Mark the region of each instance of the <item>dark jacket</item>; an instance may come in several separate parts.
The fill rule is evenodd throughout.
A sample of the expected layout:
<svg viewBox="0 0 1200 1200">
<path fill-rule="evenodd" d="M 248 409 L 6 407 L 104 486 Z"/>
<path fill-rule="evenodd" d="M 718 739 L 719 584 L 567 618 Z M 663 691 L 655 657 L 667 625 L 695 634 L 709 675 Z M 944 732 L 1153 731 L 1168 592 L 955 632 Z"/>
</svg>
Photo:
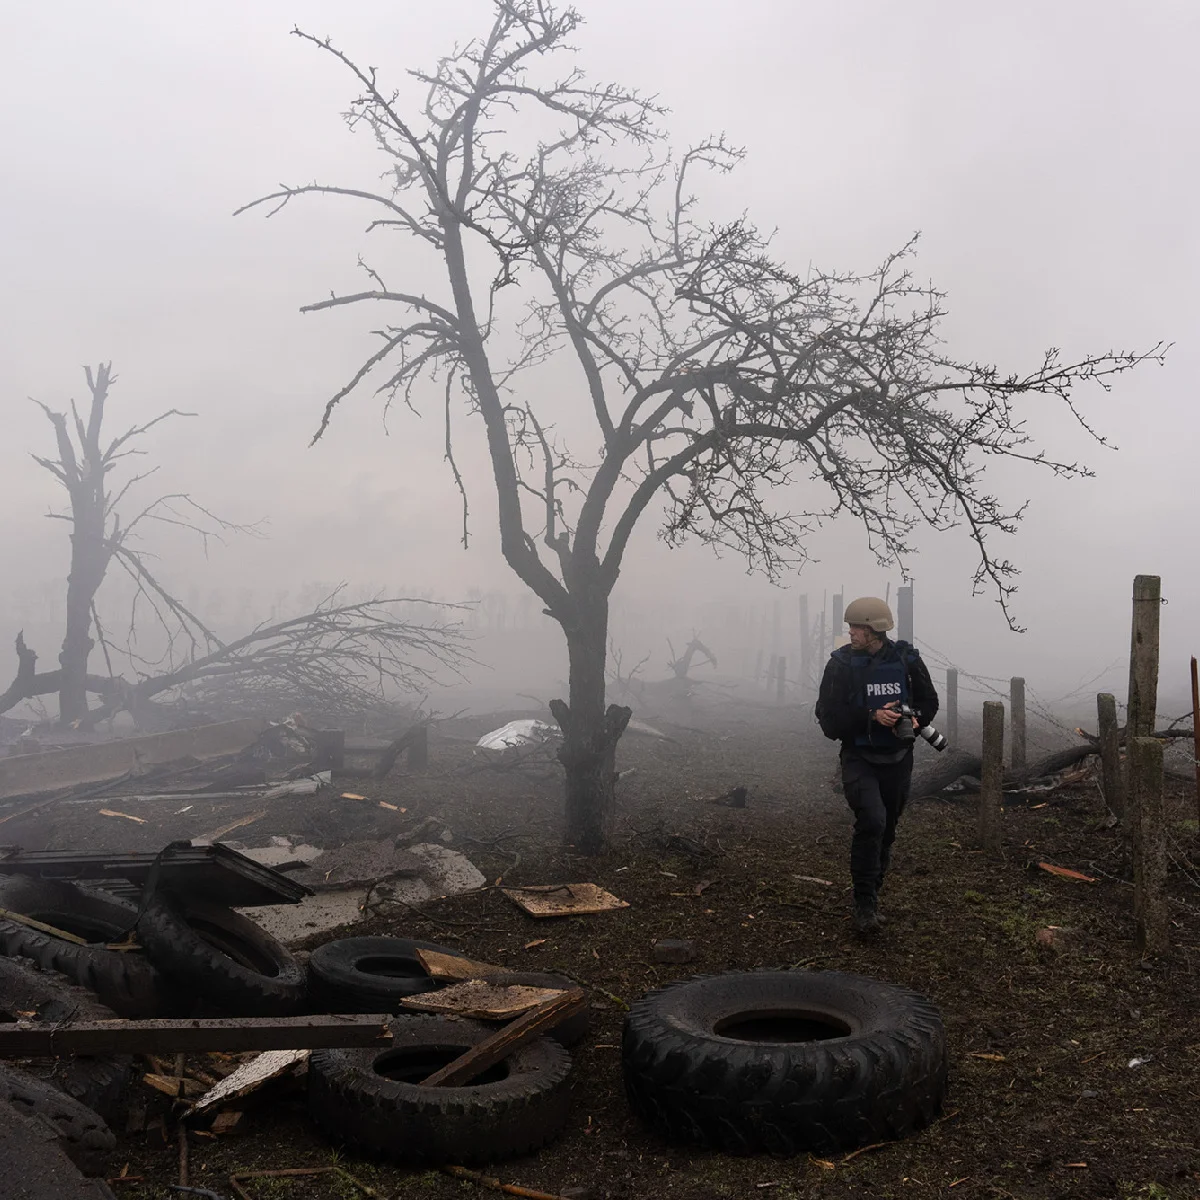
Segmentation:
<svg viewBox="0 0 1200 1200">
<path fill-rule="evenodd" d="M 841 741 L 847 750 L 856 750 L 855 738 L 872 732 L 871 710 L 857 693 L 856 684 L 846 654 L 835 652 L 826 665 L 816 707 L 816 717 L 826 738 Z M 917 650 L 906 642 L 896 642 L 886 638 L 876 657 L 881 662 L 905 661 L 907 668 L 907 680 L 911 706 L 917 714 L 919 724 L 923 726 L 931 722 L 939 710 L 938 696 L 928 672 Z"/>
</svg>

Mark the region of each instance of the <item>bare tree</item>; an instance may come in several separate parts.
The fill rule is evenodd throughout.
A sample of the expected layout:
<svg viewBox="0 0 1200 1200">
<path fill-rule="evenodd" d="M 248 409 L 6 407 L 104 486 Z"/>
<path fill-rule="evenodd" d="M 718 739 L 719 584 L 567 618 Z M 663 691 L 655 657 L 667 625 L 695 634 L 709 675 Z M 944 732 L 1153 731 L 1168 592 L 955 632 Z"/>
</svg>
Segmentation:
<svg viewBox="0 0 1200 1200">
<path fill-rule="evenodd" d="M 139 536 L 152 523 L 193 533 L 205 543 L 226 533 L 255 531 L 219 518 L 183 492 L 160 495 L 125 519 L 120 506 L 157 468 L 132 474 L 113 484 L 113 476 L 127 458 L 144 454 L 137 440 L 160 422 L 184 414 L 174 408 L 109 439 L 104 428 L 109 391 L 115 379 L 109 363 L 85 370 L 92 403 L 83 415 L 72 400 L 69 415 L 40 405 L 54 427 L 58 458 L 33 456 L 68 491 L 69 511 L 48 514 L 71 525 L 71 554 L 66 597 L 65 632 L 57 670 L 37 672 L 36 654 L 17 633 L 18 670 L 11 684 L 0 696 L 0 714 L 24 700 L 57 693 L 60 723 L 86 726 L 124 710 L 145 723 L 155 699 L 186 693 L 194 701 L 270 700 L 289 707 L 316 702 L 324 714 L 348 715 L 385 704 L 390 689 L 426 687 L 438 666 L 455 666 L 465 659 L 463 643 L 455 626 L 412 620 L 413 606 L 440 607 L 407 597 L 352 600 L 336 587 L 309 612 L 259 625 L 233 640 L 223 640 L 161 581 Z M 132 580 L 133 596 L 123 645 L 102 627 L 96 596 L 114 566 Z M 91 673 L 89 663 L 99 646 L 107 673 Z M 130 665 L 132 680 L 116 670 L 114 659 Z"/>
<path fill-rule="evenodd" d="M 1069 477 L 1088 473 L 1079 463 L 1054 461 L 1036 447 L 1017 410 L 1022 397 L 1063 402 L 1091 434 L 1070 395 L 1080 381 L 1099 382 L 1161 353 L 1108 353 L 1068 365 L 1052 350 L 1028 373 L 948 358 L 938 337 L 944 296 L 910 275 L 911 243 L 868 273 L 792 272 L 774 258 L 767 238 L 746 220 L 707 225 L 697 214 L 691 181 L 699 170 L 729 171 L 741 155 L 722 139 L 708 140 L 673 158 L 658 123 L 664 110 L 635 91 L 590 82 L 571 65 L 555 79 L 546 61 L 565 50 L 581 18 L 544 0 L 494 0 L 495 18 L 487 35 L 412 76 L 425 91 L 424 106 L 402 108 L 398 94 L 329 41 L 294 32 L 343 64 L 361 89 L 346 115 L 349 126 L 373 136 L 385 165 L 382 186 L 290 185 L 252 202 L 275 211 L 304 194 L 350 197 L 374 210 L 368 231 L 412 239 L 400 270 L 409 277 L 425 255 L 441 274 L 442 284 L 426 294 L 388 285 L 383 267 L 362 263 L 368 286 L 307 305 L 303 312 L 354 304 L 403 314 L 383 321 L 377 348 L 326 405 L 318 439 L 341 401 L 370 378 L 387 401 L 420 402 L 425 381 L 439 383 L 446 427 L 446 458 L 462 496 L 464 542 L 469 514 L 464 479 L 455 462 L 451 420 L 456 399 L 485 432 L 491 457 L 504 558 L 565 631 L 570 661 L 569 701 L 551 704 L 563 731 L 568 839 L 589 852 L 604 845 L 613 807 L 615 748 L 630 710 L 605 704 L 604 668 L 609 602 L 631 534 L 651 504 L 664 510 L 662 537 L 671 546 L 690 536 L 735 549 L 770 576 L 804 559 L 805 534 L 823 518 L 853 513 L 882 562 L 902 558 L 918 523 L 943 530 L 963 523 L 979 549 L 978 584 L 992 584 L 1007 605 L 1014 567 L 991 551 L 989 534 L 1013 531 L 1023 512 L 985 491 L 980 467 L 987 456 L 1021 459 Z M 565 391 L 563 376 L 517 393 L 516 382 L 561 352 L 573 360 L 578 382 Z M 558 427 L 565 422 L 594 421 L 593 433 L 574 454 Z M 789 511 L 792 484 L 804 484 L 799 511 Z"/>
</svg>

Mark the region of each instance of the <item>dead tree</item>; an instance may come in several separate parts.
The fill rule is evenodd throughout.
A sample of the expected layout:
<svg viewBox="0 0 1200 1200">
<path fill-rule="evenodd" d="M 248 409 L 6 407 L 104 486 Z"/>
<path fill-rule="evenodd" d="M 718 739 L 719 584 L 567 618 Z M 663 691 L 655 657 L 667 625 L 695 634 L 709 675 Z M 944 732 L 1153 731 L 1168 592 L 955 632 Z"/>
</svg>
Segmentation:
<svg viewBox="0 0 1200 1200">
<path fill-rule="evenodd" d="M 664 510 L 662 539 L 670 547 L 690 537 L 735 550 L 771 577 L 804 561 L 806 534 L 820 520 L 846 512 L 858 518 L 881 562 L 901 560 L 916 525 L 965 526 L 979 553 L 976 584 L 994 586 L 1006 613 L 1014 567 L 992 552 L 989 535 L 1013 531 L 1024 504 L 1005 505 L 983 486 L 986 457 L 1017 458 L 1072 478 L 1087 471 L 1039 452 L 1018 408 L 1022 396 L 1062 401 L 1074 414 L 1072 387 L 1082 379 L 1101 382 L 1161 353 L 1109 353 L 1068 365 L 1052 350 L 1031 371 L 1013 374 L 947 357 L 939 332 L 944 296 L 909 273 L 911 242 L 870 272 L 791 271 L 773 257 L 769 238 L 744 219 L 715 225 L 700 218 L 692 191 L 697 172 L 732 170 L 741 154 L 719 137 L 672 156 L 659 123 L 664 110 L 633 90 L 593 83 L 569 63 L 556 79 L 549 60 L 568 51 L 581 17 L 546 0 L 494 0 L 494 21 L 485 35 L 412 76 L 426 97 L 411 104 L 328 40 L 294 31 L 348 70 L 359 90 L 347 123 L 374 138 L 386 163 L 383 186 L 315 183 L 282 188 L 253 202 L 274 212 L 305 194 L 352 198 L 373 212 L 370 232 L 410 239 L 394 275 L 441 279 L 421 295 L 389 283 L 390 269 L 364 262 L 364 289 L 321 299 L 304 312 L 352 304 L 397 313 L 381 320 L 376 347 L 325 406 L 318 439 L 341 401 L 370 379 L 385 399 L 417 406 L 436 389 L 446 428 L 446 460 L 462 496 L 464 543 L 468 536 L 469 498 L 454 456 L 453 420 L 478 421 L 490 447 L 503 557 L 564 630 L 570 657 L 569 699 L 552 704 L 563 733 L 568 840 L 588 852 L 603 847 L 614 811 L 615 749 L 630 710 L 605 703 L 605 654 L 610 600 L 632 532 L 648 511 Z M 595 423 L 584 447 L 573 453 L 553 420 L 572 402 Z M 560 357 L 570 363 L 549 387 L 515 390 L 521 375 Z M 792 482 L 805 483 L 803 512 L 787 509 Z"/>
<path fill-rule="evenodd" d="M 698 637 L 694 634 L 682 655 L 677 656 L 669 639 L 668 644 L 670 655 L 668 665 L 672 672 L 675 679 L 683 680 L 688 678 L 688 673 L 694 657 L 698 652 L 704 656 L 704 661 L 713 666 L 717 667 L 717 661 L 710 650 L 702 643 Z"/>
<path fill-rule="evenodd" d="M 385 706 L 387 691 L 427 686 L 436 668 L 465 661 L 464 645 L 455 625 L 412 620 L 411 607 L 444 608 L 419 599 L 379 597 L 353 602 L 336 587 L 308 613 L 256 626 L 239 637 L 223 639 L 173 593 L 154 570 L 140 538 L 153 525 L 192 532 L 204 542 L 229 532 L 253 532 L 216 516 L 184 493 L 162 494 L 127 518 L 120 510 L 138 484 L 155 473 L 153 468 L 114 482 L 114 474 L 128 457 L 145 453 L 137 443 L 142 435 L 169 417 L 189 415 L 172 409 L 109 439 L 104 428 L 109 391 L 116 378 L 107 363 L 85 371 L 92 402 L 84 415 L 72 401 L 69 415 L 40 405 L 54 427 L 58 457 L 33 457 L 63 485 L 69 497 L 69 512 L 49 514 L 70 524 L 71 544 L 64 637 L 57 670 L 37 672 L 37 653 L 16 634 L 17 672 L 0 697 L 0 714 L 25 700 L 57 693 L 60 723 L 86 726 L 126 710 L 142 725 L 150 720 L 157 700 L 184 697 L 196 706 L 219 700 L 223 707 L 283 711 L 315 704 L 327 715 L 346 716 Z M 115 566 L 133 582 L 133 598 L 123 645 L 102 626 L 97 594 Z M 106 673 L 90 671 L 95 649 L 101 650 Z"/>
</svg>

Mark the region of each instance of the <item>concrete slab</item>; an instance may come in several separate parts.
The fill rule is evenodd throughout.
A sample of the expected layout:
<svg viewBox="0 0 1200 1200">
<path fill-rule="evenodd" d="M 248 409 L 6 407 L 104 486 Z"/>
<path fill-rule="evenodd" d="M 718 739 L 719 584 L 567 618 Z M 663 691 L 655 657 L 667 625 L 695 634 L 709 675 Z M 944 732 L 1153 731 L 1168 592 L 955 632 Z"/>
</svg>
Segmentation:
<svg viewBox="0 0 1200 1200">
<path fill-rule="evenodd" d="M 375 846 L 378 853 L 377 864 L 385 869 L 398 862 L 419 871 L 419 875 L 403 877 L 393 875 L 377 885 L 375 879 L 362 877 L 352 886 L 339 889 L 327 888 L 297 904 L 257 907 L 241 910 L 285 945 L 292 945 L 319 933 L 358 923 L 365 917 L 361 909 L 372 886 L 374 898 L 390 897 L 405 904 L 416 905 L 436 897 L 476 890 L 486 884 L 485 876 L 462 853 L 434 843 L 423 843 L 400 852 L 384 842 L 391 854 L 384 855 L 379 843 L 356 844 Z M 346 861 L 341 851 L 330 851 L 312 859 L 312 865 L 304 871 L 323 876 L 326 864 Z M 246 851 L 247 855 L 284 850 L 283 846 L 271 846 L 258 851 Z M 291 875 L 298 880 L 302 872 L 298 871 Z"/>
</svg>

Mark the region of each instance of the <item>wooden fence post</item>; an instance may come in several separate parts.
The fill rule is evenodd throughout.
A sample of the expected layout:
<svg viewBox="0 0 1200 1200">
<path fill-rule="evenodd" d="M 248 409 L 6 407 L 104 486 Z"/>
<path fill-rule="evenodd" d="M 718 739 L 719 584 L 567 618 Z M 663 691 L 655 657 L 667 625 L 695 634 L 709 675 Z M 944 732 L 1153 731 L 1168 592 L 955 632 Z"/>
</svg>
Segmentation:
<svg viewBox="0 0 1200 1200">
<path fill-rule="evenodd" d="M 832 597 L 833 604 L 831 628 L 831 643 L 836 644 L 837 638 L 843 631 L 843 593 L 839 592 Z"/>
<path fill-rule="evenodd" d="M 1104 799 L 1109 810 L 1118 821 L 1124 821 L 1126 814 L 1125 790 L 1120 761 L 1120 736 L 1117 720 L 1115 697 L 1109 693 L 1099 693 L 1097 698 L 1098 730 Z"/>
<path fill-rule="evenodd" d="M 998 856 L 1001 850 L 1000 817 L 1003 789 L 1004 706 L 1000 701 L 985 701 L 983 707 L 983 726 L 981 787 L 977 817 L 977 835 L 980 846 L 990 855 Z"/>
<path fill-rule="evenodd" d="M 914 621 L 913 586 L 909 584 L 898 587 L 897 592 L 897 639 L 912 643 L 914 635 Z"/>
<path fill-rule="evenodd" d="M 1025 682 L 1023 677 L 1011 677 L 1010 685 L 1011 766 L 1014 772 L 1023 771 L 1027 764 L 1026 733 Z"/>
<path fill-rule="evenodd" d="M 1139 575 L 1134 579 L 1129 685 L 1126 732 L 1126 745 L 1135 737 L 1148 737 L 1154 732 L 1159 666 L 1159 633 L 1161 598 L 1161 580 L 1159 576 Z"/>
<path fill-rule="evenodd" d="M 946 673 L 946 736 L 952 744 L 958 741 L 958 670 L 954 668 L 947 668 Z"/>
<path fill-rule="evenodd" d="M 1167 866 L 1163 803 L 1163 750 L 1161 741 L 1148 737 L 1134 737 L 1127 742 L 1129 765 L 1131 814 L 1138 827 L 1138 834 L 1134 840 L 1134 910 L 1136 946 L 1144 954 L 1161 955 L 1168 949 Z"/>
<path fill-rule="evenodd" d="M 786 656 L 780 655 L 777 661 L 778 663 L 776 682 L 777 687 L 776 694 L 777 702 L 784 703 L 786 699 L 786 665 L 787 661 Z"/>
</svg>

